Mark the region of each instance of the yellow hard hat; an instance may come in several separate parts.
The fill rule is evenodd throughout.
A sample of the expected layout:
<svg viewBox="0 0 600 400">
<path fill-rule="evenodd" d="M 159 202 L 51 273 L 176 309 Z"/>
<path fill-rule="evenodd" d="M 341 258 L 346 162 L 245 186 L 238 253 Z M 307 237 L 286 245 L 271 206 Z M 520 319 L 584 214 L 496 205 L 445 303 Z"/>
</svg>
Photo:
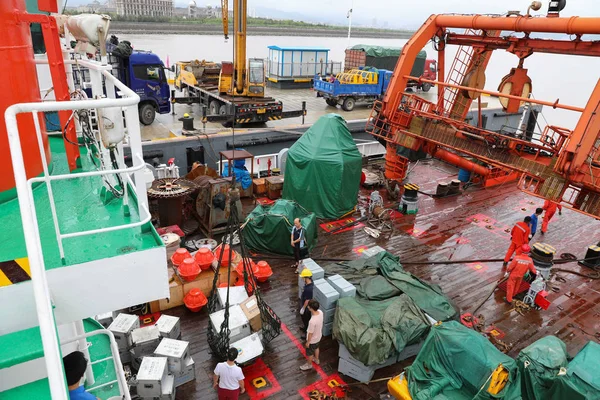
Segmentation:
<svg viewBox="0 0 600 400">
<path fill-rule="evenodd" d="M 189 118 L 191 116 L 187 113 L 184 113 L 183 117 L 185 118 Z"/>
<path fill-rule="evenodd" d="M 304 268 L 301 272 L 299 276 L 304 278 L 308 277 L 312 277 L 312 270 L 311 272 L 308 268 Z"/>
</svg>

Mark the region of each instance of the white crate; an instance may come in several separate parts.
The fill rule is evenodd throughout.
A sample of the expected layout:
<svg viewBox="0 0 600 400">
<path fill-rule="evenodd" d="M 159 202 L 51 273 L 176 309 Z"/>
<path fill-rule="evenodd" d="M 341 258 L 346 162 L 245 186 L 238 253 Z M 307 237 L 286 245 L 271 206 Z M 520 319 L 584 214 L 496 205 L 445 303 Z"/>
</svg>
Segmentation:
<svg viewBox="0 0 600 400">
<path fill-rule="evenodd" d="M 232 343 L 242 339 L 250 335 L 251 331 L 250 323 L 239 305 L 229 307 L 229 317 L 230 343 Z M 224 314 L 225 310 L 220 310 L 210 314 L 210 318 L 215 334 L 219 335 L 224 318 Z"/>
<path fill-rule="evenodd" d="M 375 369 L 371 367 L 362 368 L 362 367 L 340 357 L 338 367 L 338 372 L 350 377 L 360 382 L 367 382 L 371 380 L 374 374 Z"/>
<path fill-rule="evenodd" d="M 162 393 L 160 397 L 159 396 L 159 400 L 175 400 L 176 395 L 176 391 L 175 380 L 173 375 L 167 375 L 163 382 L 162 389 Z"/>
<path fill-rule="evenodd" d="M 231 346 L 238 350 L 238 356 L 235 361 L 239 364 L 243 364 L 253 360 L 263 354 L 264 350 L 263 346 L 261 342 L 260 337 L 258 333 L 255 333 L 238 341 L 232 343 Z"/>
<path fill-rule="evenodd" d="M 322 279 L 314 281 L 313 298 L 319 302 L 320 309 L 324 310 L 328 310 L 336 307 L 337 301 L 340 296 L 337 290 L 335 290 L 325 279 Z"/>
<path fill-rule="evenodd" d="M 95 316 L 96 321 L 100 323 L 104 328 L 108 328 L 113 321 L 114 320 L 112 311 L 107 313 L 103 313 Z"/>
<path fill-rule="evenodd" d="M 364 250 L 361 254 L 361 258 L 368 258 L 377 254 L 383 251 L 387 251 L 385 249 L 379 246 L 374 246 L 374 247 Z"/>
<path fill-rule="evenodd" d="M 312 280 L 314 281 L 320 279 L 324 279 L 325 275 L 324 271 L 315 261 L 310 258 L 302 260 L 303 266 L 309 269 L 313 273 Z M 299 298 L 303 297 L 302 296 L 302 292 L 304 287 L 304 278 L 298 276 Z"/>
<path fill-rule="evenodd" d="M 180 318 L 168 315 L 162 314 L 156 323 L 159 330 L 160 336 L 164 338 L 179 339 L 181 334 L 180 327 Z"/>
<path fill-rule="evenodd" d="M 152 354 L 159 344 L 160 340 L 159 328 L 153 325 L 135 329 L 131 333 L 132 343 L 133 347 L 131 350 L 134 357 L 138 358 Z"/>
<path fill-rule="evenodd" d="M 137 392 L 140 397 L 159 397 L 163 395 L 169 384 L 167 369 L 167 357 L 143 357 L 137 376 Z M 171 378 L 171 387 L 173 386 L 174 382 L 172 375 Z"/>
<path fill-rule="evenodd" d="M 323 313 L 323 323 L 325 324 L 332 323 L 334 320 L 336 308 L 335 307 L 328 310 L 321 310 Z"/>
<path fill-rule="evenodd" d="M 140 327 L 139 318 L 135 315 L 121 313 L 113 321 L 108 328 L 113 334 L 120 350 L 125 350 L 129 349 L 132 345 L 131 332 L 132 330 Z"/>
<path fill-rule="evenodd" d="M 175 382 L 175 387 L 178 387 L 184 384 L 195 380 L 195 363 L 191 357 L 188 357 L 185 361 L 185 365 L 182 371 L 174 374 Z"/>
<path fill-rule="evenodd" d="M 322 335 L 325 336 L 331 336 L 333 328 L 333 322 L 328 322 L 330 323 L 324 323 L 322 330 Z"/>
<path fill-rule="evenodd" d="M 340 295 L 340 298 L 347 297 L 355 297 L 356 293 L 356 287 L 349 282 L 340 275 L 334 275 L 326 279 L 334 289 L 336 289 Z"/>
<path fill-rule="evenodd" d="M 168 369 L 170 373 L 180 372 L 184 369 L 186 360 L 189 356 L 189 342 L 172 339 L 168 338 L 164 338 L 160 343 L 154 352 L 154 355 L 168 358 Z"/>
<path fill-rule="evenodd" d="M 229 306 L 238 305 L 247 299 L 248 299 L 248 295 L 244 286 L 234 286 L 229 288 Z M 226 303 L 227 297 L 227 288 L 218 288 L 217 291 L 220 308 L 224 308 Z"/>
</svg>

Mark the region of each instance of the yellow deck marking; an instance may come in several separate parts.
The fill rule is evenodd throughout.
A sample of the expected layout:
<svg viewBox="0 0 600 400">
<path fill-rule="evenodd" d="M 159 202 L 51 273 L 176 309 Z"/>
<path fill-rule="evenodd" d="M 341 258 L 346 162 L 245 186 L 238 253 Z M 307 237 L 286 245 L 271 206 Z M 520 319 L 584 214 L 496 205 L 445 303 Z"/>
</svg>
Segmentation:
<svg viewBox="0 0 600 400">
<path fill-rule="evenodd" d="M 30 265 L 29 264 L 28 259 L 26 256 L 25 258 L 15 259 L 15 262 L 26 272 L 29 277 L 31 277 Z"/>
<path fill-rule="evenodd" d="M 12 283 L 3 272 L 4 271 L 0 270 L 0 287 L 12 285 Z"/>
</svg>

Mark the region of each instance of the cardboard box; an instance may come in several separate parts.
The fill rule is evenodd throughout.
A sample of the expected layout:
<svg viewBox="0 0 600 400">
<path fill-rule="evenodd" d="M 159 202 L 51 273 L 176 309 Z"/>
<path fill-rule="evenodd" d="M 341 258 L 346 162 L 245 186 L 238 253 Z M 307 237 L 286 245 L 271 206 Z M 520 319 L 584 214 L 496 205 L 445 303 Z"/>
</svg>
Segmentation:
<svg viewBox="0 0 600 400">
<path fill-rule="evenodd" d="M 156 323 L 157 328 L 158 326 L 160 336 L 163 338 L 179 339 L 181 335 L 180 324 L 180 318 L 164 314 L 162 314 Z"/>
<path fill-rule="evenodd" d="M 197 279 L 191 282 L 187 282 L 183 284 L 183 292 L 184 296 L 191 290 L 195 288 L 199 289 L 203 292 L 208 299 L 212 290 L 213 280 L 214 276 L 211 270 L 208 271 L 204 271 L 199 275 Z"/>
<path fill-rule="evenodd" d="M 260 310 L 258 306 L 257 300 L 255 294 L 241 303 L 240 306 L 244 314 L 249 322 L 253 332 L 257 332 L 261 331 L 262 325 Z"/>
<path fill-rule="evenodd" d="M 185 361 L 184 367 L 182 371 L 174 374 L 175 382 L 175 387 L 178 387 L 184 384 L 195 380 L 195 363 L 192 358 L 193 357 L 188 357 Z"/>
<path fill-rule="evenodd" d="M 133 357 L 138 358 L 145 356 L 152 355 L 160 342 L 160 335 L 158 327 L 154 325 L 135 329 L 131 332 L 133 348 L 131 350 Z"/>
<path fill-rule="evenodd" d="M 174 390 L 174 380 L 172 375 L 169 383 L 167 368 L 167 357 L 143 357 L 137 376 L 137 392 L 139 396 L 152 398 L 162 396 L 166 389 L 168 394 Z M 171 391 L 168 391 L 170 385 Z"/>
<path fill-rule="evenodd" d="M 128 350 L 132 345 L 131 332 L 135 329 L 140 327 L 140 322 L 138 316 L 129 314 L 121 313 L 113 321 L 108 328 L 113 334 L 117 343 L 119 350 Z"/>
<path fill-rule="evenodd" d="M 267 191 L 266 184 L 266 180 L 263 178 L 258 178 L 253 180 L 253 191 L 255 195 L 264 195 Z"/>
<path fill-rule="evenodd" d="M 176 275 L 173 281 L 169 283 L 170 297 L 167 299 L 163 299 L 159 300 L 159 307 L 161 311 L 183 305 L 183 299 L 184 295 L 182 283 Z"/>
<path fill-rule="evenodd" d="M 189 342 L 166 338 L 160 342 L 160 343 L 154 352 L 154 356 L 167 357 L 168 363 L 168 369 L 170 373 L 174 373 L 183 371 L 186 361 L 189 356 Z"/>
</svg>

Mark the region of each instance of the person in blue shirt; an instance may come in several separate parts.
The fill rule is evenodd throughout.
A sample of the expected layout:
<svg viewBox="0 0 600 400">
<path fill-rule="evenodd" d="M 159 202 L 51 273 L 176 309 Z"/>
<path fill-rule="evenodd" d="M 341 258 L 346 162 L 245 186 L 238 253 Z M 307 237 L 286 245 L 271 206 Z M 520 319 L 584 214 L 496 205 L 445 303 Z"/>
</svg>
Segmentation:
<svg viewBox="0 0 600 400">
<path fill-rule="evenodd" d="M 531 241 L 537 230 L 538 222 L 538 217 L 543 213 L 543 209 L 541 208 L 536 208 L 536 209 L 535 213 L 531 215 L 531 220 L 529 224 L 531 232 L 529 236 L 529 241 Z"/>
<path fill-rule="evenodd" d="M 79 351 L 75 351 L 62 358 L 69 392 L 69 400 L 100 400 L 99 398 L 87 392 L 81 382 L 86 370 L 88 362 L 83 353 Z"/>
</svg>

